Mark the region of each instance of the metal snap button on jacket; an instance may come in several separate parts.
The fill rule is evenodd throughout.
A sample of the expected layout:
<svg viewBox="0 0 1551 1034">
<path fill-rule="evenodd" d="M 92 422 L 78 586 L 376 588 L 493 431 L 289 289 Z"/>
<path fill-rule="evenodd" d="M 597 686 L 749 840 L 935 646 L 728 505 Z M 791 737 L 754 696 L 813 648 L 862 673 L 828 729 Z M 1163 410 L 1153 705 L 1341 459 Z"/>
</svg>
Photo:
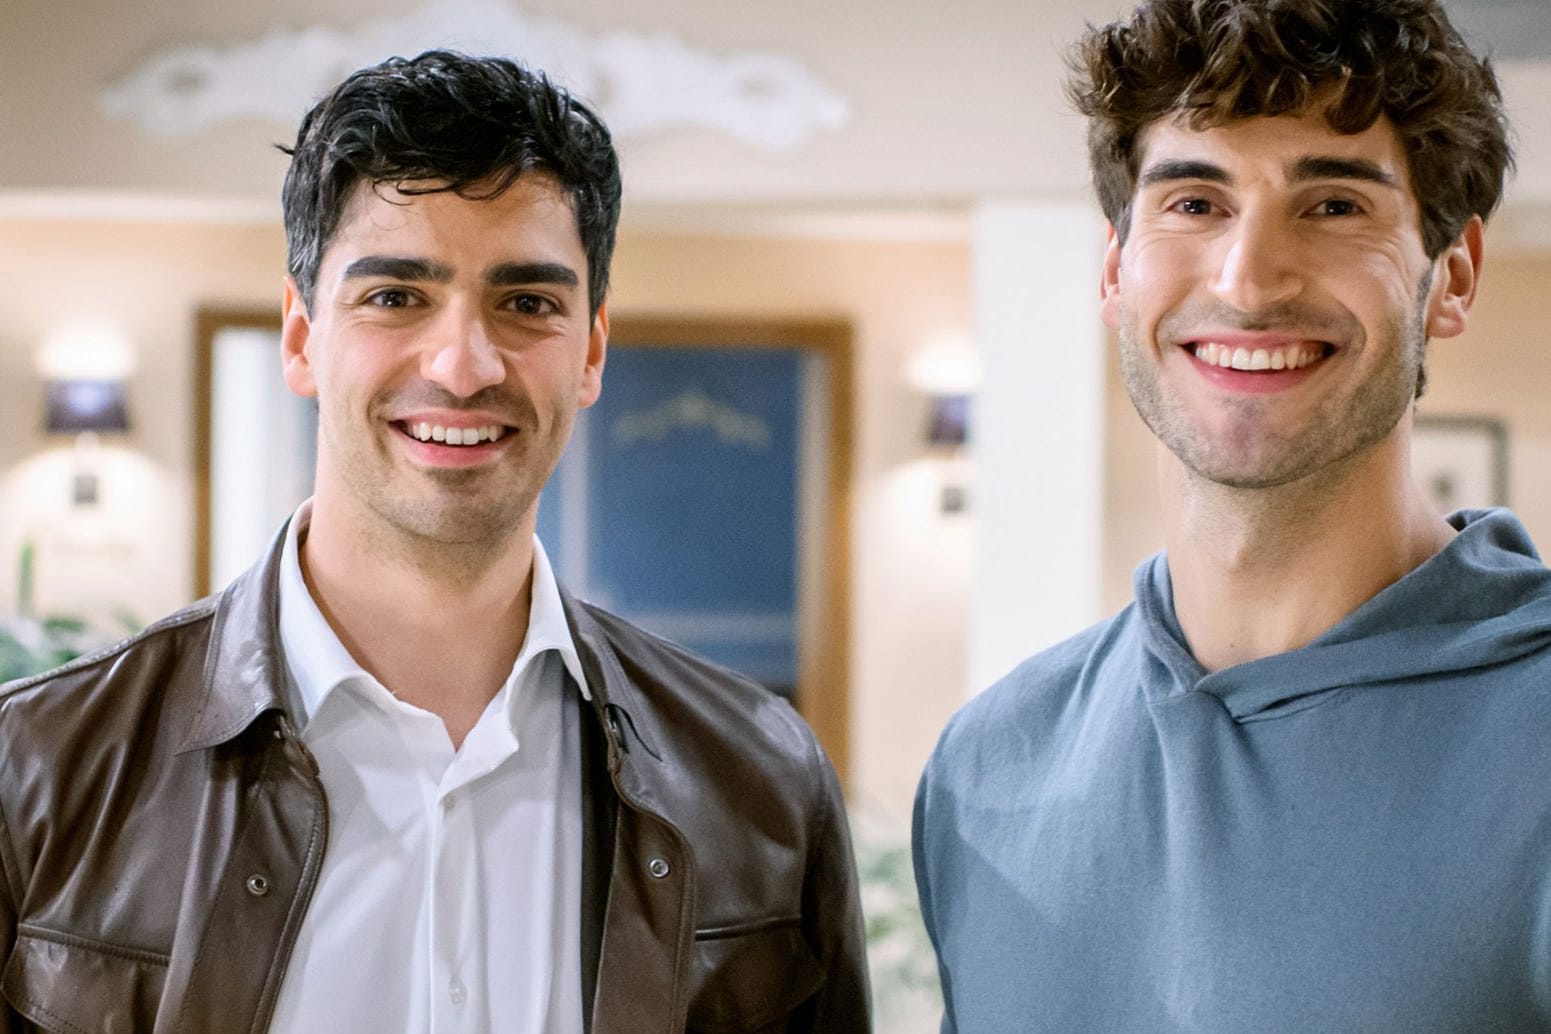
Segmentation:
<svg viewBox="0 0 1551 1034">
<path fill-rule="evenodd" d="M 648 870 L 652 877 L 659 879 L 665 878 L 671 871 L 671 867 L 667 860 L 661 857 L 657 857 L 650 860 L 648 866 Z"/>
<path fill-rule="evenodd" d="M 268 878 L 261 874 L 253 874 L 246 880 L 246 887 L 249 893 L 255 896 L 261 897 L 267 894 L 270 888 L 270 882 Z"/>
</svg>

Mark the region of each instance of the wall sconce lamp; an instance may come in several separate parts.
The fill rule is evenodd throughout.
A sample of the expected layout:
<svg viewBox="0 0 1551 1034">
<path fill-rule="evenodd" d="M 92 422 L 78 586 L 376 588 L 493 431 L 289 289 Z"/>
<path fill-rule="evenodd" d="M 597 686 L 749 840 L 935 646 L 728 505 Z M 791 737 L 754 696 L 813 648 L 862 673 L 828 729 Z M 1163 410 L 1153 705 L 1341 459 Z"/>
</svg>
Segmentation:
<svg viewBox="0 0 1551 1034">
<path fill-rule="evenodd" d="M 968 439 L 971 399 L 968 394 L 935 394 L 930 397 L 930 413 L 927 431 L 927 443 L 933 450 L 944 454 L 948 459 L 957 459 Z M 966 488 L 956 480 L 950 480 L 943 485 L 940 497 L 940 511 L 946 514 L 963 512 L 968 506 Z"/>
<path fill-rule="evenodd" d="M 963 394 L 938 394 L 930 397 L 930 416 L 927 435 L 928 444 L 935 448 L 956 450 L 967 443 L 971 396 Z"/>
<path fill-rule="evenodd" d="M 982 377 L 980 362 L 974 343 L 967 335 L 950 330 L 926 340 L 910 357 L 905 368 L 905 381 L 928 401 L 929 413 L 925 428 L 925 442 L 939 472 L 940 485 L 939 509 L 942 514 L 956 514 L 967 510 L 969 505 L 966 483 L 970 471 L 965 448 L 969 441 L 972 399 Z"/>
<path fill-rule="evenodd" d="M 129 430 L 125 383 L 120 380 L 56 379 L 45 382 L 45 431 L 50 434 L 72 434 L 76 436 L 76 469 L 72 484 L 72 502 L 78 506 L 96 505 L 99 495 L 99 484 L 94 455 L 98 435 L 104 433 L 123 433 Z"/>
</svg>

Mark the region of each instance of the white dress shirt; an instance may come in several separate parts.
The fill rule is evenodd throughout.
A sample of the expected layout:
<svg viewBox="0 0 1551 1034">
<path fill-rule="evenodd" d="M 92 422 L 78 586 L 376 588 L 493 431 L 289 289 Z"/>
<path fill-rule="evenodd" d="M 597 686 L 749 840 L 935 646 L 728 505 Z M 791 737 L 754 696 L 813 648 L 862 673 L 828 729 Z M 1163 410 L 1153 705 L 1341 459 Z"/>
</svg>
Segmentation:
<svg viewBox="0 0 1551 1034">
<path fill-rule="evenodd" d="M 566 691 L 566 672 L 588 693 L 549 561 L 535 538 L 531 609 L 526 638 L 510 675 L 457 751 L 438 716 L 397 699 L 351 657 L 316 605 L 302 577 L 298 550 L 310 522 L 311 502 L 298 509 L 286 537 L 279 576 L 280 635 L 300 737 L 317 759 L 329 807 L 328 842 L 321 873 L 281 987 L 271 1030 L 291 1034 L 354 1032 L 421 1034 L 569 1034 L 581 1033 L 580 918 L 582 819 L 578 694 Z"/>
</svg>

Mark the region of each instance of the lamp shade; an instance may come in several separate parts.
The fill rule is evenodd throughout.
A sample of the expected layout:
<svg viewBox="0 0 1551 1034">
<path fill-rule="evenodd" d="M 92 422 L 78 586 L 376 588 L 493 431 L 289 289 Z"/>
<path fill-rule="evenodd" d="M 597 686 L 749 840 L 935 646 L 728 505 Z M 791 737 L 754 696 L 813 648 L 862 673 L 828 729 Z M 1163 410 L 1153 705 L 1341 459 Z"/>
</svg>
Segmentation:
<svg viewBox="0 0 1551 1034">
<path fill-rule="evenodd" d="M 47 433 L 126 432 L 129 428 L 124 382 L 116 380 L 51 380 L 46 383 L 46 429 Z"/>
</svg>

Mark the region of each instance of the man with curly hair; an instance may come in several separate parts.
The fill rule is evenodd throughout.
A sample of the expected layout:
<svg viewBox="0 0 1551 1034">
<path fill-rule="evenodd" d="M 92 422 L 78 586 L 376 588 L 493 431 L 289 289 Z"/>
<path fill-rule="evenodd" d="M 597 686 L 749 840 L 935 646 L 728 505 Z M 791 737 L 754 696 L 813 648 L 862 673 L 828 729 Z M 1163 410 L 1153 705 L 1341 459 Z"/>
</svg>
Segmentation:
<svg viewBox="0 0 1551 1034">
<path fill-rule="evenodd" d="M 1127 20 L 1090 31 L 1075 50 L 1070 93 L 1088 120 L 1092 177 L 1112 231 L 1100 278 L 1102 317 L 1118 334 L 1124 384 L 1158 444 L 1165 550 L 1137 569 L 1135 602 L 1115 617 L 1027 661 L 955 716 L 928 766 L 917 797 L 915 848 L 921 903 L 940 958 L 948 1032 L 1551 1032 L 1551 580 L 1518 520 L 1505 509 L 1437 516 L 1410 476 L 1410 437 L 1428 341 L 1463 332 L 1482 268 L 1483 223 L 1497 206 L 1511 157 L 1500 94 L 1490 64 L 1470 52 L 1435 0 L 1149 0 Z"/>
<path fill-rule="evenodd" d="M 354 73 L 303 119 L 283 193 L 289 256 L 280 351 L 288 386 L 319 403 L 316 487 L 257 565 L 230 586 L 119 645 L 0 693 L 0 1031 L 580 1034 L 678 1034 L 686 1030 L 819 1034 L 867 1029 L 868 987 L 856 880 L 837 779 L 813 735 L 782 698 L 564 593 L 535 535 L 538 499 L 581 410 L 599 398 L 608 336 L 607 283 L 622 189 L 609 132 L 590 110 L 544 77 L 509 61 L 433 52 Z"/>
</svg>

